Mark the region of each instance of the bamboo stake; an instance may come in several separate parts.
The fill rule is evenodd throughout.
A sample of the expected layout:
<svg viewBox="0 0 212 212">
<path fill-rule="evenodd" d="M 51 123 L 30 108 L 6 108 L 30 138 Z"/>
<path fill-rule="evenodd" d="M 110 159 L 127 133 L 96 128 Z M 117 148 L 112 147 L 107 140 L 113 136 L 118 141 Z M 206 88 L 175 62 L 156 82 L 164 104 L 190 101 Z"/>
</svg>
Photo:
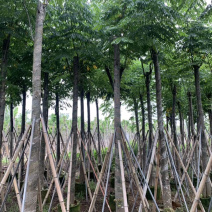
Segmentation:
<svg viewBox="0 0 212 212">
<path fill-rule="evenodd" d="M 10 173 L 13 166 L 14 163 L 15 165 L 15 162 L 21 149 L 22 149 L 23 144 L 25 140 L 29 130 L 31 127 L 31 125 L 29 125 L 29 126 L 25 132 L 20 142 L 18 147 L 13 156 L 13 157 L 10 162 L 8 168 L 7 166 L 7 170 L 4 175 L 1 181 L 0 186 L 0 193 L 2 192 L 2 188 L 3 188 L 8 178 L 9 174 Z"/>
<path fill-rule="evenodd" d="M 66 152 L 67 148 L 68 145 L 71 137 L 71 135 L 70 135 L 67 141 L 66 146 L 66 147 L 63 151 L 62 155 L 58 163 L 56 168 L 56 172 L 58 172 L 59 169 L 61 164 L 64 159 L 64 156 Z M 42 205 L 43 205 L 43 208 L 47 200 L 49 195 L 54 182 L 54 179 L 52 179 L 47 192 Z"/>
<path fill-rule="evenodd" d="M 43 133 L 46 145 L 46 148 L 48 153 L 50 164 L 52 171 L 52 172 L 54 179 L 55 185 L 56 187 L 59 200 L 62 211 L 62 212 L 66 212 L 66 210 L 63 196 L 61 190 L 60 184 L 58 179 L 55 167 L 53 158 L 51 152 L 48 138 L 45 124 L 43 118 L 41 118 L 42 127 L 43 129 Z"/>
<path fill-rule="evenodd" d="M 105 172 L 106 165 L 108 161 L 109 158 L 112 145 L 113 141 L 114 143 L 115 134 L 114 137 L 111 141 L 108 148 L 104 161 L 103 166 L 101 170 L 100 174 L 96 187 L 91 203 L 89 208 L 88 212 L 92 212 L 93 211 L 96 200 L 98 193 L 101 182 L 103 176 L 104 170 Z"/>
<path fill-rule="evenodd" d="M 67 199 L 67 212 L 69 212 L 70 204 L 70 200 L 71 192 L 70 194 L 71 186 L 71 182 L 72 168 L 72 163 L 73 165 L 72 161 L 73 153 L 72 155 L 73 151 L 73 143 L 72 141 L 71 148 L 71 155 L 69 168 L 68 177 L 68 184 Z"/>
<path fill-rule="evenodd" d="M 196 139 L 196 143 L 195 141 L 193 148 L 191 150 L 187 165 L 186 164 L 185 170 L 187 171 L 189 167 L 190 163 L 192 159 L 193 154 L 198 141 Z M 184 172 L 180 182 L 182 184 L 185 178 L 186 174 L 185 172 Z M 178 194 L 177 192 L 174 198 L 174 201 L 176 201 L 177 196 L 178 198 Z"/>
<path fill-rule="evenodd" d="M 143 205 L 144 207 L 145 212 L 148 212 L 149 206 L 148 201 L 147 201 L 145 196 L 143 194 L 143 190 L 139 182 L 138 177 L 135 171 L 135 167 L 134 167 L 130 157 L 130 155 L 125 142 L 123 138 L 123 145 L 127 159 L 128 159 L 129 167 L 133 178 L 135 182 L 138 189 L 139 194 Z"/>
<path fill-rule="evenodd" d="M 14 177 L 13 185 L 14 185 L 16 195 L 18 203 L 19 208 L 20 212 L 22 207 L 20 193 L 19 191 L 16 177 Z M 5 143 L 5 147 L 7 156 L 10 163 L 10 156 L 8 147 L 8 143 Z M 15 174 L 12 166 L 11 173 L 12 175 L 16 175 Z"/>
<path fill-rule="evenodd" d="M 127 196 L 126 191 L 125 179 L 124 174 L 124 168 L 123 164 L 122 155 L 121 149 L 120 140 L 118 140 L 118 145 L 119 157 L 120 165 L 121 177 L 122 183 L 123 197 L 124 207 L 124 211 L 127 212 L 129 211 L 128 208 Z"/>
<path fill-rule="evenodd" d="M 91 167 L 95 176 L 98 182 L 99 178 L 98 177 L 100 175 L 99 172 L 98 167 L 96 166 L 97 174 L 96 172 L 90 157 L 89 154 L 87 154 Z M 101 179 L 100 189 L 104 197 L 105 193 L 104 190 L 105 190 L 102 180 Z M 83 141 L 84 140 L 81 140 L 81 142 L 83 145 L 86 152 L 88 152 L 88 150 L 87 150 L 85 145 Z M 111 210 L 108 202 L 106 198 L 106 203 L 110 212 L 111 212 Z M 81 137 L 79 131 L 78 132 L 78 133 L 80 137 L 80 139 L 82 139 Z M 96 164 L 94 159 L 93 159 L 95 166 Z M 91 152 L 91 157 L 93 156 Z M 102 183 L 102 187 L 101 185 Z M 97 175 L 98 173 L 98 176 Z"/>
<path fill-rule="evenodd" d="M 189 184 L 191 188 L 194 195 L 196 196 L 196 191 L 191 180 L 185 167 L 182 161 L 178 151 L 177 150 L 177 149 L 174 144 L 174 143 L 171 138 L 169 134 L 167 132 L 166 130 L 166 132 L 171 143 L 178 158 L 180 163 L 187 178 Z M 205 212 L 204 207 L 203 207 L 201 202 L 199 202 L 199 205 L 202 211 Z M 182 184 L 181 181 L 180 183 Z"/>
<path fill-rule="evenodd" d="M 40 179 L 39 177 L 38 188 L 38 202 L 39 208 L 39 212 L 43 212 L 42 202 L 41 191 L 41 186 Z"/>
<path fill-rule="evenodd" d="M 209 173 L 211 168 L 212 162 L 212 156 L 211 154 L 206 168 L 201 181 L 195 197 L 191 208 L 190 212 L 195 212 L 197 206 L 200 198 L 200 196 L 204 188 L 204 186 L 208 177 L 209 177 Z"/>
<path fill-rule="evenodd" d="M 81 146 L 79 140 L 78 141 L 78 142 L 80 154 L 82 165 L 83 170 L 84 174 L 84 176 L 87 187 L 90 199 L 91 201 L 92 199 L 92 194 L 88 180 L 86 172 L 85 165 L 82 152 Z M 96 211 L 95 207 L 94 210 L 95 211 Z"/>
<path fill-rule="evenodd" d="M 158 132 L 157 130 L 153 146 L 151 157 L 148 170 L 146 180 L 147 183 L 149 182 L 152 169 L 153 165 L 153 163 L 156 151 L 157 144 L 158 138 Z M 147 185 L 146 183 L 144 186 L 144 195 L 146 195 L 147 189 Z"/>
</svg>

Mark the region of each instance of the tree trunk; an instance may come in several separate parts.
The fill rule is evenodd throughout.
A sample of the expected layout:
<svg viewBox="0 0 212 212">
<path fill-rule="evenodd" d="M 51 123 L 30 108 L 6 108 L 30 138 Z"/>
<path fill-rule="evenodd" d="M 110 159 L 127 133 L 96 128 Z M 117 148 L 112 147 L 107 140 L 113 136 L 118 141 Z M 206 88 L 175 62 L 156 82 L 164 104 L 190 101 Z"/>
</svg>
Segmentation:
<svg viewBox="0 0 212 212">
<path fill-rule="evenodd" d="M 147 96 L 147 103 L 148 117 L 149 133 L 149 149 L 151 149 L 152 145 L 153 136 L 153 132 L 152 115 L 152 108 L 151 101 L 150 84 L 151 80 L 152 68 L 150 64 L 150 71 L 145 73 L 145 81 Z"/>
<path fill-rule="evenodd" d="M 159 66 L 158 55 L 156 51 L 154 50 L 152 50 L 152 57 L 154 65 L 155 72 L 156 88 L 156 94 L 157 110 L 157 114 L 159 133 L 160 150 L 161 158 L 161 173 L 162 177 L 163 195 L 163 200 L 164 208 L 172 208 L 172 201 L 171 196 L 170 183 L 168 169 L 168 157 L 166 145 L 165 140 L 164 130 L 163 121 L 162 102 L 162 96 L 161 89 L 162 89 L 161 85 L 161 81 L 160 70 Z"/>
<path fill-rule="evenodd" d="M 120 104 L 120 52 L 119 45 L 115 44 L 117 45 L 114 45 L 114 126 L 116 134 L 115 141 L 115 190 L 116 208 L 116 212 L 122 212 L 124 211 L 123 204 L 123 195 L 121 179 L 120 172 L 119 153 L 118 152 L 118 140 L 122 141 L 121 140 L 121 123 Z"/>
<path fill-rule="evenodd" d="M 57 138 L 56 141 L 57 139 L 57 144 L 56 155 L 57 163 L 59 162 L 60 158 L 60 128 L 59 113 L 59 96 L 57 91 L 56 93 L 56 105 L 55 109 L 56 121 Z"/>
<path fill-rule="evenodd" d="M 87 100 L 87 124 L 88 126 L 87 127 L 87 131 L 89 135 L 90 133 L 91 128 L 90 125 L 90 92 L 91 91 L 87 92 L 86 96 Z"/>
<path fill-rule="evenodd" d="M 184 123 L 183 114 L 181 109 L 181 105 L 179 101 L 178 101 L 177 105 L 178 104 L 179 115 L 180 121 L 180 128 L 181 140 L 182 144 L 184 147 L 185 149 L 186 145 L 185 147 L 184 134 Z"/>
<path fill-rule="evenodd" d="M 210 109 L 209 112 L 209 116 L 210 130 L 210 134 L 212 137 L 212 109 Z"/>
<path fill-rule="evenodd" d="M 136 123 L 136 133 L 138 141 L 137 146 L 138 144 L 138 153 L 141 157 L 141 152 L 139 147 L 141 146 L 140 131 L 139 126 L 138 111 L 138 103 L 136 99 L 137 98 L 133 98 L 134 106 L 135 117 Z"/>
<path fill-rule="evenodd" d="M 45 17 L 46 4 L 45 5 L 39 1 L 38 3 L 36 19 L 35 36 L 34 44 L 33 59 L 33 65 L 32 88 L 33 93 L 32 98 L 32 116 L 31 120 L 33 121 L 35 118 L 35 123 L 33 136 L 32 149 L 30 161 L 29 174 L 28 178 L 26 196 L 25 207 L 24 211 L 29 212 L 36 211 L 37 199 L 37 193 L 39 174 L 39 161 L 40 139 L 40 117 L 41 109 L 40 111 L 41 95 L 41 66 L 42 46 L 43 28 L 43 24 Z"/>
<path fill-rule="evenodd" d="M 20 140 L 23 135 L 25 131 L 26 113 L 26 87 L 27 86 L 23 85 L 22 94 L 22 116 L 21 129 Z M 20 182 L 23 182 L 24 180 L 24 156 L 21 161 L 21 169 Z M 24 146 L 23 144 L 22 151 L 24 147 Z"/>
<path fill-rule="evenodd" d="M 172 90 L 173 99 L 172 112 L 172 116 L 173 132 L 173 138 L 175 146 L 178 150 L 179 153 L 179 147 L 177 139 L 176 124 L 176 118 L 175 120 L 176 112 L 176 97 L 177 93 L 176 89 L 176 85 L 175 84 Z M 175 154 L 176 168 L 179 175 L 180 173 L 180 163 L 178 157 L 177 158 L 175 153 L 174 156 Z"/>
<path fill-rule="evenodd" d="M 191 92 L 188 92 L 187 96 L 188 94 L 189 104 L 189 119 L 191 132 L 193 137 L 195 136 L 194 123 L 193 112 L 192 97 Z"/>
<path fill-rule="evenodd" d="M 95 102 L 96 102 L 96 106 L 97 118 L 97 132 L 98 146 L 98 161 L 100 165 L 101 163 L 101 153 L 100 138 L 100 133 L 99 118 L 99 112 L 98 99 L 96 99 Z"/>
<path fill-rule="evenodd" d="M 201 93 L 200 85 L 199 70 L 200 67 L 196 65 L 192 68 L 194 68 L 195 83 L 196 95 L 197 100 L 198 118 L 198 131 L 199 133 L 201 129 L 201 135 L 202 153 L 202 164 L 203 168 L 202 172 L 204 172 L 205 166 L 206 168 L 208 162 L 207 145 L 207 139 L 205 133 L 204 115 L 202 106 Z M 207 196 L 211 196 L 211 191 L 210 178 L 208 177 L 206 181 L 205 187 L 203 192 L 203 196 L 205 197 Z"/>
<path fill-rule="evenodd" d="M 13 154 L 13 104 L 11 101 L 10 106 L 10 158 L 12 158 Z"/>
<path fill-rule="evenodd" d="M 48 104 L 49 88 L 49 74 L 48 72 L 44 72 L 44 86 L 43 105 L 43 117 L 46 128 L 47 130 L 48 128 Z M 40 157 L 40 176 L 42 176 L 44 175 L 44 169 L 45 153 L 45 142 L 43 134 L 42 136 L 41 144 Z M 40 181 L 41 183 L 41 188 L 43 185 L 43 177 L 41 177 Z"/>
<path fill-rule="evenodd" d="M 4 120 L 5 104 L 5 97 L 6 79 L 7 72 L 6 70 L 7 68 L 8 54 L 10 43 L 10 35 L 8 35 L 3 41 L 2 58 L 1 64 L 0 83 L 0 181 L 2 178 L 2 142 L 3 134 L 2 136 Z"/>
<path fill-rule="evenodd" d="M 70 203 L 73 204 L 75 199 L 75 177 L 77 166 L 76 167 L 77 163 L 76 157 L 77 149 L 78 138 L 77 129 L 77 120 L 78 102 L 78 86 L 79 64 L 79 60 L 78 56 L 75 56 L 74 59 L 73 63 L 74 69 L 74 76 L 73 95 L 73 105 L 72 122 L 72 126 L 73 140 L 73 144 L 72 163 L 72 167 L 71 184 L 71 188 Z"/>
<path fill-rule="evenodd" d="M 142 118 L 142 140 L 144 145 L 143 146 L 143 167 L 144 169 L 146 165 L 147 151 L 147 146 L 145 134 L 145 110 L 144 106 L 143 97 L 141 93 L 140 94 L 140 102 L 141 106 Z M 150 150 L 150 146 L 148 149 Z M 140 147 L 141 149 L 141 146 Z"/>
<path fill-rule="evenodd" d="M 84 90 L 85 89 L 81 88 L 80 96 L 81 110 L 81 137 L 84 142 L 85 136 L 85 132 L 84 117 Z M 83 170 L 83 167 L 81 162 L 80 165 L 80 183 L 84 183 L 85 181 Z M 82 143 L 81 144 L 81 148 L 83 157 L 84 157 L 84 147 Z"/>
</svg>

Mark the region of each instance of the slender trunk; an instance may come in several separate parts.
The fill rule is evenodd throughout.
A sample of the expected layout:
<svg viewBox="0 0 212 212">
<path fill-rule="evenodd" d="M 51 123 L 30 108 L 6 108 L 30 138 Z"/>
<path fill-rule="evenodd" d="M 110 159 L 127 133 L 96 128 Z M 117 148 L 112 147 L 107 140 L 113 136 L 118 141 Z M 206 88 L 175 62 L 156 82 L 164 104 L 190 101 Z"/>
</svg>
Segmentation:
<svg viewBox="0 0 212 212">
<path fill-rule="evenodd" d="M 149 133 L 149 149 L 151 149 L 152 145 L 153 135 L 153 131 L 152 116 L 152 111 L 151 98 L 150 87 L 151 77 L 152 69 L 150 65 L 150 72 L 145 73 L 145 82 L 146 86 L 147 98 L 147 103 L 148 117 Z"/>
<path fill-rule="evenodd" d="M 21 129 L 20 140 L 23 135 L 25 131 L 26 113 L 26 87 L 24 84 L 22 92 L 22 116 Z M 20 182 L 23 182 L 24 180 L 24 158 L 22 158 L 21 163 L 21 175 Z M 23 144 L 22 150 L 23 150 L 24 146 Z"/>
<path fill-rule="evenodd" d="M 44 83 L 43 87 L 44 91 L 43 100 L 43 117 L 46 128 L 48 129 L 48 102 L 49 90 L 48 85 L 49 87 L 49 74 L 48 72 L 44 72 Z M 43 134 L 42 136 L 41 144 L 40 157 L 40 172 L 41 180 L 40 178 L 41 184 L 41 188 L 43 185 L 43 177 L 41 176 L 44 176 L 44 169 L 45 153 L 45 142 Z"/>
<path fill-rule="evenodd" d="M 155 72 L 156 88 L 156 94 L 157 110 L 157 114 L 159 133 L 160 150 L 161 158 L 161 173 L 162 177 L 163 195 L 163 200 L 164 208 L 172 208 L 172 201 L 171 196 L 170 183 L 168 169 L 168 156 L 166 147 L 164 131 L 163 120 L 162 101 L 162 96 L 161 89 L 162 89 L 161 85 L 160 66 L 159 68 L 158 54 L 153 49 L 152 51 L 152 57 L 154 65 Z"/>
<path fill-rule="evenodd" d="M 13 154 L 13 104 L 11 101 L 10 106 L 10 158 L 12 158 Z"/>
<path fill-rule="evenodd" d="M 114 126 L 116 134 L 115 141 L 115 190 L 116 208 L 116 212 L 122 212 L 124 211 L 123 206 L 123 195 L 121 179 L 120 172 L 119 153 L 118 152 L 118 140 L 122 141 L 121 140 L 121 122 L 120 103 L 120 52 L 119 45 L 114 45 Z"/>
<path fill-rule="evenodd" d="M 85 131 L 84 118 L 84 90 L 85 89 L 81 88 L 80 96 L 81 110 L 81 137 L 84 142 L 85 135 Z M 80 183 L 84 183 L 85 181 L 83 170 L 82 163 L 80 163 Z M 82 143 L 81 144 L 81 148 L 83 157 L 84 157 L 84 147 Z"/>
<path fill-rule="evenodd" d="M 199 70 L 200 67 L 196 65 L 196 66 L 192 67 L 194 68 L 195 84 L 196 94 L 197 101 L 198 117 L 198 131 L 202 130 L 201 131 L 201 135 L 202 153 L 202 162 L 203 170 L 201 171 L 205 171 L 204 170 L 207 165 L 208 161 L 207 146 L 207 139 L 205 133 L 204 115 L 202 106 L 201 93 L 200 85 Z M 211 191 L 210 178 L 208 177 L 206 181 L 205 187 L 203 192 L 203 196 L 211 196 Z"/>
<path fill-rule="evenodd" d="M 172 113 L 173 130 L 173 138 L 175 146 L 178 150 L 179 153 L 179 147 L 177 139 L 176 124 L 176 118 L 175 120 L 176 112 L 176 97 L 177 93 L 176 89 L 176 85 L 174 85 L 172 92 L 173 98 Z M 180 175 L 180 164 L 179 160 L 176 156 L 176 154 L 173 155 L 175 155 L 176 167 L 177 170 Z"/>
<path fill-rule="evenodd" d="M 56 119 L 56 126 L 57 134 L 56 132 L 57 136 L 57 140 L 56 138 L 57 144 L 56 155 L 57 163 L 59 162 L 60 158 L 60 128 L 59 113 L 59 96 L 57 91 L 56 94 L 56 105 L 55 109 Z"/>
<path fill-rule="evenodd" d="M 177 105 L 178 104 L 179 115 L 180 121 L 180 128 L 181 140 L 182 144 L 184 147 L 185 149 L 186 145 L 185 147 L 184 134 L 184 121 L 182 112 L 181 107 L 181 105 L 179 101 L 178 101 Z"/>
<path fill-rule="evenodd" d="M 188 92 L 187 96 L 188 94 L 189 104 L 189 120 L 191 132 L 193 137 L 195 136 L 194 123 L 193 112 L 192 97 L 191 92 Z"/>
<path fill-rule="evenodd" d="M 4 120 L 5 104 L 5 93 L 6 83 L 7 67 L 8 55 L 10 43 L 10 35 L 8 35 L 3 41 L 2 58 L 1 65 L 0 82 L 0 181 L 2 178 L 2 142 L 3 134 L 2 136 Z"/>
<path fill-rule="evenodd" d="M 141 146 L 140 131 L 139 126 L 138 111 L 138 103 L 136 99 L 137 98 L 133 98 L 134 106 L 135 117 L 136 123 L 136 133 L 138 141 L 138 153 L 141 157 L 141 152 L 139 147 Z"/>
<path fill-rule="evenodd" d="M 78 139 L 77 128 L 77 120 L 78 102 L 78 86 L 79 64 L 79 60 L 78 56 L 75 56 L 74 59 L 73 63 L 74 69 L 74 77 L 73 96 L 73 104 L 72 123 L 72 127 L 73 139 L 73 143 L 72 162 L 72 166 L 71 185 L 71 194 L 70 203 L 73 204 L 75 199 L 75 177 L 77 166 L 76 168 L 77 162 L 76 158 L 77 148 Z"/>
<path fill-rule="evenodd" d="M 32 149 L 30 161 L 29 173 L 27 185 L 27 190 L 25 204 L 25 210 L 23 211 L 29 212 L 36 211 L 37 199 L 37 193 L 39 174 L 39 161 L 40 139 L 40 117 L 41 109 L 40 111 L 41 95 L 41 66 L 42 46 L 43 28 L 43 24 L 45 17 L 46 4 L 45 5 L 39 1 L 38 3 L 36 19 L 35 36 L 34 44 L 33 59 L 33 65 L 32 88 L 33 95 L 32 100 L 32 116 L 31 120 L 33 121 L 35 118 L 34 135 L 33 133 Z"/>
<path fill-rule="evenodd" d="M 86 94 L 87 102 L 87 124 L 88 126 L 87 131 L 89 135 L 90 133 L 91 128 L 90 125 L 90 91 Z"/>
<path fill-rule="evenodd" d="M 99 164 L 101 164 L 101 153 L 100 138 L 100 133 L 99 118 L 99 112 L 98 99 L 96 99 L 95 102 L 96 102 L 96 106 L 97 118 L 97 132 L 98 146 L 98 156 Z"/>
<path fill-rule="evenodd" d="M 209 112 L 209 116 L 210 130 L 210 134 L 212 137 L 212 109 L 210 109 Z"/>
<path fill-rule="evenodd" d="M 145 134 L 145 110 L 144 106 L 143 97 L 141 93 L 140 94 L 140 101 L 141 105 L 142 117 L 142 133 L 143 149 L 143 167 L 144 169 L 146 165 L 147 151 L 147 146 Z M 150 151 L 150 146 L 148 148 Z M 140 147 L 141 149 L 141 146 Z"/>
</svg>

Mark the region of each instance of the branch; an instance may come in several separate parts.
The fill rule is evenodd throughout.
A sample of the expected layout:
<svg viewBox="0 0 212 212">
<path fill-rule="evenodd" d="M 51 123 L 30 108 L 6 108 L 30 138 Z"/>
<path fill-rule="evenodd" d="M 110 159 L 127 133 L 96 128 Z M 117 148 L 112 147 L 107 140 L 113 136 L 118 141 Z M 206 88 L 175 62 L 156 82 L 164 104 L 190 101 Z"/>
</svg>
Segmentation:
<svg viewBox="0 0 212 212">
<path fill-rule="evenodd" d="M 108 66 L 105 66 L 105 70 L 110 82 L 110 84 L 114 92 L 114 86 L 111 74 L 109 69 Z"/>
<path fill-rule="evenodd" d="M 22 2 L 27 15 L 29 23 L 31 36 L 32 40 L 34 41 L 33 33 L 32 28 L 32 27 L 29 15 L 28 10 L 25 3 L 25 0 L 22 1 Z"/>
</svg>

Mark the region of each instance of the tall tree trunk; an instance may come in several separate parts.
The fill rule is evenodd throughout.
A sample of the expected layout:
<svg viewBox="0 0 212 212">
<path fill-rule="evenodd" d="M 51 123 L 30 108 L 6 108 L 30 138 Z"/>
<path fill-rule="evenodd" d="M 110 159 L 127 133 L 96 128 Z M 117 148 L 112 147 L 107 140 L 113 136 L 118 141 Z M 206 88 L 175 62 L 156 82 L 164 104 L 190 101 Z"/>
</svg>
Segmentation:
<svg viewBox="0 0 212 212">
<path fill-rule="evenodd" d="M 212 137 L 212 109 L 210 109 L 209 112 L 209 116 L 210 130 L 210 134 Z"/>
<path fill-rule="evenodd" d="M 81 110 L 81 137 L 84 142 L 85 136 L 85 131 L 84 116 L 84 90 L 85 89 L 81 88 L 80 96 Z M 82 163 L 80 163 L 80 183 L 84 183 L 85 182 L 83 170 Z M 84 158 L 84 147 L 82 143 L 81 144 L 81 148 L 83 156 Z"/>
<path fill-rule="evenodd" d="M 96 99 L 95 102 L 96 102 L 96 106 L 97 118 L 97 132 L 98 146 L 98 161 L 100 165 L 101 163 L 101 153 L 100 138 L 100 133 L 99 118 L 99 112 L 98 99 Z"/>
<path fill-rule="evenodd" d="M 172 90 L 173 100 L 172 111 L 172 115 L 173 131 L 173 138 L 175 146 L 178 150 L 179 153 L 179 147 L 177 139 L 176 124 L 176 118 L 175 120 L 176 112 L 176 97 L 177 93 L 176 89 L 176 85 L 174 83 L 174 86 Z M 175 153 L 176 168 L 179 174 L 180 174 L 180 165 L 179 160 L 176 156 L 176 155 Z"/>
<path fill-rule="evenodd" d="M 74 59 L 73 63 L 74 69 L 74 77 L 73 96 L 73 106 L 72 121 L 72 125 L 73 141 L 73 145 L 72 162 L 72 166 L 71 185 L 71 196 L 70 194 L 71 199 L 70 200 L 71 204 L 73 204 L 75 199 L 75 178 L 77 166 L 76 167 L 77 163 L 76 157 L 77 149 L 78 138 L 77 129 L 77 120 L 78 102 L 78 87 L 79 69 L 79 60 L 78 56 L 75 56 Z"/>
<path fill-rule="evenodd" d="M 13 154 L 13 104 L 11 101 L 10 106 L 10 158 L 12 158 Z"/>
<path fill-rule="evenodd" d="M 26 114 L 26 87 L 27 86 L 23 85 L 22 92 L 22 115 L 21 128 L 21 132 L 19 137 L 19 141 L 23 135 L 25 131 Z M 21 182 L 25 181 L 24 180 L 24 158 L 22 158 L 21 163 L 21 169 L 20 178 L 21 176 L 20 181 Z M 24 146 L 23 144 L 22 149 L 23 151 Z"/>
<path fill-rule="evenodd" d="M 189 115 L 190 127 L 193 138 L 195 136 L 194 123 L 193 112 L 192 97 L 191 92 L 187 92 L 189 93 L 186 95 L 188 95 L 189 103 Z"/>
<path fill-rule="evenodd" d="M 87 124 L 88 126 L 87 127 L 87 131 L 89 135 L 91 130 L 90 123 L 90 92 L 91 91 L 87 92 L 86 96 L 87 100 Z"/>
<path fill-rule="evenodd" d="M 136 123 L 136 133 L 138 141 L 138 145 L 137 143 L 138 147 L 138 153 L 140 156 L 141 158 L 141 153 L 140 149 L 141 150 L 140 146 L 141 146 L 140 131 L 139 126 L 138 111 L 138 103 L 136 99 L 137 98 L 133 98 L 134 106 L 135 117 Z"/>
<path fill-rule="evenodd" d="M 171 196 L 170 183 L 168 169 L 168 157 L 166 145 L 165 140 L 164 130 L 163 121 L 162 102 L 162 96 L 161 89 L 162 89 L 161 85 L 160 66 L 159 68 L 158 53 L 154 50 L 152 50 L 152 57 L 154 65 L 155 72 L 156 88 L 156 94 L 157 110 L 157 114 L 159 133 L 160 150 L 161 158 L 161 173 L 162 177 L 163 193 L 163 200 L 164 208 L 172 208 L 172 201 Z"/>
<path fill-rule="evenodd" d="M 6 83 L 7 67 L 8 55 L 10 43 L 10 35 L 9 35 L 3 40 L 2 57 L 1 65 L 0 82 L 0 181 L 2 178 L 2 142 L 3 134 L 2 136 L 4 120 L 5 104 L 5 91 Z"/>
<path fill-rule="evenodd" d="M 182 144 L 184 147 L 185 149 L 186 145 L 185 147 L 184 134 L 184 123 L 183 114 L 181 109 L 181 105 L 179 101 L 178 101 L 177 105 L 178 105 L 179 114 L 180 122 L 180 128 L 181 140 Z"/>
<path fill-rule="evenodd" d="M 119 45 L 115 44 L 117 45 L 114 45 L 114 126 L 116 134 L 115 141 L 115 190 L 116 208 L 116 212 L 122 212 L 124 211 L 123 204 L 123 195 L 121 179 L 120 172 L 119 156 L 118 149 L 118 140 L 122 141 L 121 140 L 121 122 L 120 103 L 120 52 Z"/>
<path fill-rule="evenodd" d="M 48 104 L 49 88 L 49 74 L 48 72 L 44 72 L 44 83 L 43 87 L 44 91 L 43 100 L 43 117 L 46 128 L 48 129 Z M 41 180 L 40 178 L 41 184 L 42 187 L 43 185 L 44 168 L 45 154 L 45 142 L 43 134 L 42 137 L 41 142 L 40 159 L 40 172 Z"/>
<path fill-rule="evenodd" d="M 145 134 L 145 111 L 143 99 L 143 95 L 141 93 L 139 94 L 140 98 L 141 109 L 142 115 L 142 140 L 144 145 L 143 146 L 143 167 L 144 169 L 146 165 L 147 153 L 147 146 Z M 150 151 L 150 146 L 149 149 Z M 141 149 L 141 146 L 140 147 Z"/>
<path fill-rule="evenodd" d="M 59 96 L 57 91 L 56 94 L 56 105 L 55 109 L 56 119 L 56 126 L 57 134 L 56 132 L 57 136 L 57 144 L 56 155 L 57 163 L 59 162 L 60 158 L 60 128 L 59 113 Z"/>
<path fill-rule="evenodd" d="M 202 160 L 203 170 L 202 169 L 203 173 L 205 168 L 206 167 L 208 162 L 207 145 L 207 139 L 205 133 L 204 115 L 202 106 L 201 93 L 200 85 L 199 70 L 200 67 L 196 65 L 192 68 L 194 68 L 195 83 L 196 95 L 197 100 L 198 118 L 198 131 L 199 133 L 201 129 L 201 135 L 202 153 Z M 208 176 L 203 193 L 203 196 L 211 196 L 211 190 L 210 179 Z"/>
<path fill-rule="evenodd" d="M 149 149 L 151 149 L 152 145 L 153 136 L 153 132 L 152 115 L 152 108 L 151 101 L 150 84 L 151 80 L 152 68 L 150 64 L 150 71 L 145 73 L 144 74 L 145 78 L 145 82 L 147 95 L 147 103 L 148 117 L 149 133 Z"/>
<path fill-rule="evenodd" d="M 35 34 L 34 46 L 33 57 L 33 64 L 32 87 L 33 95 L 32 100 L 32 116 L 31 120 L 33 121 L 35 118 L 35 123 L 33 135 L 32 149 L 30 161 L 29 173 L 27 185 L 27 189 L 25 205 L 25 212 L 31 212 L 36 211 L 37 199 L 37 193 L 39 174 L 39 161 L 40 139 L 40 117 L 41 109 L 40 111 L 41 95 L 41 64 L 42 48 L 43 28 L 43 24 L 45 16 L 46 5 L 39 1 L 38 3 L 36 19 Z"/>
</svg>

